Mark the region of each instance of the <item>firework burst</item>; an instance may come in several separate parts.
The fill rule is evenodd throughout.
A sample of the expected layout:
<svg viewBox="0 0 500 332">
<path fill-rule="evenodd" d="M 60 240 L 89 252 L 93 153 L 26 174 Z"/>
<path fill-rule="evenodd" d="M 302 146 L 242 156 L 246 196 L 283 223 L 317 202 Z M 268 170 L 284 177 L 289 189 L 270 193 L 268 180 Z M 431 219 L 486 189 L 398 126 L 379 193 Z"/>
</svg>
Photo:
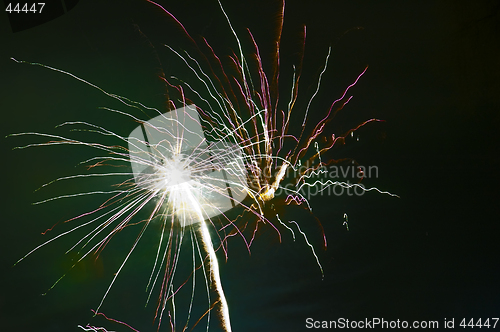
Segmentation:
<svg viewBox="0 0 500 332">
<path fill-rule="evenodd" d="M 198 80 L 195 84 L 174 77 L 162 78 L 169 89 L 171 97 L 165 113 L 122 96 L 111 93 L 69 72 L 37 63 L 13 60 L 17 62 L 40 66 L 72 77 L 119 101 L 125 109 L 101 108 L 103 112 L 110 112 L 136 123 L 137 127 L 130 133 L 113 132 L 102 125 L 81 121 L 65 122 L 58 127 L 71 127 L 73 131 L 88 133 L 97 139 L 90 141 L 58 135 L 30 132 L 15 134 L 9 136 L 34 135 L 46 141 L 15 148 L 20 149 L 40 146 L 69 145 L 83 146 L 97 152 L 95 156 L 82 162 L 89 172 L 60 178 L 43 185 L 40 190 L 55 182 L 107 178 L 117 179 L 112 189 L 88 191 L 52 197 L 35 204 L 90 195 L 105 195 L 102 203 L 90 211 L 71 218 L 66 222 L 80 223 L 37 247 L 21 259 L 57 239 L 82 228 L 90 230 L 69 249 L 80 254 L 76 264 L 90 255 L 100 253 L 114 236 L 129 226 L 140 225 L 140 230 L 115 274 L 96 311 L 98 313 L 119 274 L 153 223 L 161 230 L 156 243 L 156 252 L 147 284 L 148 302 L 155 291 L 159 293 L 155 316 L 158 331 L 166 316 L 171 330 L 184 330 L 195 326 L 205 317 L 208 331 L 212 309 L 217 310 L 222 325 L 227 332 L 231 330 L 229 310 L 220 279 L 216 251 L 222 251 L 226 259 L 229 255 L 227 244 L 229 237 L 240 237 L 249 251 L 260 226 L 265 225 L 274 229 L 280 239 L 280 227 L 299 232 L 310 247 L 322 274 L 321 265 L 313 246 L 295 221 L 282 221 L 273 206 L 279 203 L 300 205 L 312 210 L 305 189 L 314 187 L 321 191 L 331 186 L 354 187 L 386 193 L 374 188 L 365 189 L 362 185 L 319 178 L 328 162 L 320 157 L 360 127 L 379 120 L 371 118 L 339 136 L 325 134 L 326 125 L 351 99 L 349 91 L 365 73 L 366 67 L 325 112 L 323 118 L 313 126 L 308 126 L 309 110 L 321 86 L 321 80 L 327 68 L 331 49 L 327 52 L 315 89 L 305 108 L 296 110 L 301 64 L 293 68 L 293 77 L 288 99 L 283 105 L 279 98 L 280 41 L 284 15 L 284 2 L 281 8 L 272 75 L 266 74 L 257 44 L 251 32 L 247 30 L 244 46 L 219 1 L 220 8 L 235 39 L 237 50 L 229 59 L 232 65 L 225 66 L 206 39 L 196 43 L 179 21 L 158 3 L 148 1 L 177 24 L 201 54 L 201 59 L 185 51 L 180 51 L 169 45 L 164 46 L 182 61 Z M 208 310 L 193 322 L 191 318 L 197 272 L 201 273 L 205 282 Z M 192 285 L 188 311 L 180 326 L 176 317 L 175 297 L 190 280 Z M 177 277 L 183 242 L 191 243 L 192 267 L 188 275 Z M 301 130 L 295 134 L 289 133 L 291 121 L 301 121 Z M 105 145 L 103 138 L 112 138 L 117 143 Z M 90 331 L 101 329 L 88 326 L 80 328 Z M 236 209 L 238 216 L 232 216 L 231 209 Z M 195 85 L 201 85 L 203 89 L 194 89 Z"/>
</svg>

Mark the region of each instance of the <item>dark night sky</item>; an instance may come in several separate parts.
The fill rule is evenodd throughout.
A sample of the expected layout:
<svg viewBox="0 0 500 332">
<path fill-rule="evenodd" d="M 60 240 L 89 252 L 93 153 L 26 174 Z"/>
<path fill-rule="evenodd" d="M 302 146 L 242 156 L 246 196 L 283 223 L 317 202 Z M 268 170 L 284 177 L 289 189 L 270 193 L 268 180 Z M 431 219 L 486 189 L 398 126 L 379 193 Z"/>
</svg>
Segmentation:
<svg viewBox="0 0 500 332">
<path fill-rule="evenodd" d="M 316 120 L 368 64 L 368 71 L 352 91 L 353 99 L 328 127 L 332 133 L 340 133 L 371 117 L 386 120 L 359 130 L 359 140 L 329 153 L 328 158 L 353 157 L 362 165 L 377 165 L 380 176 L 365 183 L 400 195 L 399 199 L 371 192 L 361 197 L 316 197 L 311 200 L 314 214 L 321 222 L 328 240 L 327 250 L 321 249 L 321 232 L 314 218 L 301 208 L 291 207 L 280 217 L 299 221 L 317 250 L 326 274 L 323 280 L 310 250 L 299 236 L 295 243 L 287 232 L 281 244 L 271 229 L 261 231 L 249 256 L 235 240 L 229 261 L 220 267 L 231 311 L 233 331 L 304 331 L 306 317 L 321 320 L 379 318 L 390 320 L 436 320 L 497 317 L 500 310 L 498 216 L 500 97 L 500 1 L 287 1 L 282 47 L 282 99 L 287 96 L 292 64 L 296 62 L 302 23 L 308 26 L 301 92 L 304 104 L 312 93 L 329 45 L 333 45 L 329 67 L 310 117 Z M 186 41 L 170 22 L 153 7 L 141 1 L 104 1 L 82 0 L 71 11 L 47 23 L 12 34 L 5 12 L 0 15 L 0 70 L 2 110 L 1 135 L 28 131 L 62 133 L 53 127 L 65 121 L 80 120 L 103 123 L 110 129 L 127 134 L 136 124 L 117 120 L 115 115 L 103 114 L 97 107 L 120 107 L 114 100 L 70 77 L 43 68 L 13 63 L 10 57 L 57 67 L 92 82 L 106 90 L 155 107 L 164 108 L 165 91 L 158 73 L 189 75 L 181 65 L 177 65 L 162 44 L 182 48 Z M 26 138 L 6 138 L 1 145 L 3 184 L 0 272 L 3 287 L 0 296 L 0 326 L 10 331 L 76 331 L 78 323 L 107 324 L 109 330 L 124 331 L 128 330 L 92 317 L 91 309 L 97 306 L 122 255 L 119 239 L 100 260 L 82 262 L 46 296 L 39 296 L 72 265 L 65 252 L 82 234 L 66 237 L 38 251 L 14 268 L 14 262 L 46 239 L 39 233 L 86 207 L 86 200 L 32 206 L 31 202 L 83 188 L 89 184 L 76 184 L 33 193 L 40 185 L 58 177 L 73 174 L 77 163 L 92 156 L 89 151 L 58 147 L 11 151 L 13 147 L 32 142 Z M 194 37 L 205 36 L 220 55 L 237 48 L 216 1 L 161 1 L 185 26 Z M 143 310 L 145 281 L 142 271 L 149 276 L 146 249 L 138 255 L 137 264 L 145 269 L 130 268 L 102 311 L 143 331 L 151 331 L 151 310 Z M 224 1 L 223 4 L 238 33 L 244 36 L 244 28 L 249 27 L 260 47 L 265 67 L 272 49 L 278 4 L 273 1 Z M 344 212 L 349 215 L 349 231 L 342 225 Z"/>
</svg>

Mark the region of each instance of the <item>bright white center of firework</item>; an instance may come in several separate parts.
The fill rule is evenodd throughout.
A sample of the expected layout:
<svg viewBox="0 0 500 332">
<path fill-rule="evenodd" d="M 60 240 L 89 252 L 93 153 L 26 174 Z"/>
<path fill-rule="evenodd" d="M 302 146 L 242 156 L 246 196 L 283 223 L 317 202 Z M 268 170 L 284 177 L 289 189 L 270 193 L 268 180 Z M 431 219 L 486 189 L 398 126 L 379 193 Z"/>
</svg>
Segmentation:
<svg viewBox="0 0 500 332">
<path fill-rule="evenodd" d="M 191 178 L 191 171 L 183 155 L 178 155 L 164 162 L 164 165 L 158 167 L 158 172 L 160 176 L 157 181 L 155 187 L 161 191 L 165 191 L 168 197 L 167 202 L 171 209 L 176 215 L 181 226 L 185 226 L 203 221 L 202 207 L 199 201 L 199 194 L 200 184 Z"/>
<path fill-rule="evenodd" d="M 247 195 L 247 173 L 241 148 L 227 138 L 232 135 L 221 134 L 214 130 L 209 130 L 211 141 L 206 138 L 198 112 L 194 105 L 187 105 L 177 109 L 155 117 L 135 128 L 128 137 L 130 159 L 135 183 L 140 190 L 146 192 L 154 192 L 164 203 L 168 215 L 175 214 L 178 222 L 183 226 L 194 224 L 221 214 L 239 204 Z M 210 124 L 204 120 L 205 125 Z"/>
<path fill-rule="evenodd" d="M 166 164 L 163 169 L 164 180 L 164 185 L 168 187 L 180 184 L 191 180 L 191 172 L 187 166 L 186 168 L 185 162 L 179 158 L 166 162 Z"/>
</svg>

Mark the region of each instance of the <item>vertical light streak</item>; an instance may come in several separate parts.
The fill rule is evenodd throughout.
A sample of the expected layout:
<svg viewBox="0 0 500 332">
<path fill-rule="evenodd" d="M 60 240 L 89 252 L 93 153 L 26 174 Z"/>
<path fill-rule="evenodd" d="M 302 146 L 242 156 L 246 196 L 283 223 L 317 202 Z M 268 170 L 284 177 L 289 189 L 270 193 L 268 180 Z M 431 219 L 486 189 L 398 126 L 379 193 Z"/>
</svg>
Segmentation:
<svg viewBox="0 0 500 332">
<path fill-rule="evenodd" d="M 217 293 L 219 297 L 220 308 L 221 322 L 223 327 L 227 332 L 231 332 L 231 326 L 230 321 L 229 310 L 226 298 L 223 290 L 222 285 L 220 278 L 219 267 L 218 262 L 214 248 L 211 239 L 210 234 L 205 221 L 200 222 L 200 230 L 202 237 L 202 241 L 204 245 L 205 249 L 209 255 L 210 273 L 213 284 Z"/>
<path fill-rule="evenodd" d="M 195 212 L 200 224 L 200 231 L 203 247 L 208 254 L 209 258 L 209 265 L 210 279 L 212 282 L 216 292 L 219 297 L 221 321 L 223 327 L 226 332 L 231 332 L 231 328 L 228 304 L 223 290 L 220 278 L 219 266 L 216 254 L 213 245 L 209 230 L 204 219 L 201 206 L 190 190 L 183 190 L 182 193 L 186 195 L 185 199 L 190 202 L 190 206 Z M 183 185 L 188 186 L 185 182 Z"/>
</svg>

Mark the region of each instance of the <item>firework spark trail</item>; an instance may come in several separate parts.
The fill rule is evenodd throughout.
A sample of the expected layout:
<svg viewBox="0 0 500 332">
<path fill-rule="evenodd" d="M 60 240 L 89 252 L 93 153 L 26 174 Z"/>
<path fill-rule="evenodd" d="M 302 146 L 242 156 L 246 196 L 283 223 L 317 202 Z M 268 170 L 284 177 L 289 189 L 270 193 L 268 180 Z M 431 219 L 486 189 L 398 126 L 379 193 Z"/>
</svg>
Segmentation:
<svg viewBox="0 0 500 332">
<path fill-rule="evenodd" d="M 77 228 L 82 227 L 89 224 L 97 219 L 104 217 L 107 214 L 118 210 L 115 214 L 79 241 L 72 249 L 88 237 L 91 238 L 87 241 L 87 245 L 96 236 L 113 222 L 124 214 L 128 210 L 135 208 L 126 218 L 122 220 L 119 224 L 110 234 L 100 241 L 78 261 L 82 259 L 99 246 L 100 247 L 106 242 L 108 242 L 110 237 L 118 230 L 123 228 L 137 212 L 141 210 L 152 198 L 157 196 L 158 190 L 152 192 L 146 197 L 143 195 L 129 201 L 102 215 L 88 223 L 78 226 Z M 229 327 L 229 317 L 227 313 L 227 307 L 218 275 L 218 268 L 214 251 L 211 243 L 206 243 L 211 239 L 207 238 L 208 230 L 205 225 L 202 238 L 204 243 L 204 246 L 210 254 L 211 278 L 214 279 L 217 292 L 221 298 L 223 316 L 223 320 Z M 87 146 L 100 149 L 112 153 L 118 153 L 109 147 L 102 145 L 72 140 L 59 136 L 31 133 L 23 133 L 23 135 L 31 134 L 41 136 L 48 136 L 59 139 L 61 141 L 38 144 L 31 144 L 19 148 L 24 148 L 28 147 L 61 144 L 74 144 Z M 99 309 L 124 265 L 127 261 L 143 234 L 147 226 L 161 205 L 163 204 L 157 204 L 149 219 L 149 221 L 144 227 L 130 251 L 115 275 L 98 308 Z M 146 177 L 139 181 L 139 185 L 134 190 L 118 191 L 118 193 L 126 193 L 127 195 L 131 195 L 135 192 L 140 192 L 140 188 L 145 187 L 151 190 L 156 189 L 158 183 L 156 179 L 150 179 Z M 44 185 L 41 188 L 53 183 L 60 181 L 94 176 L 117 175 L 130 175 L 130 173 L 110 173 L 106 174 L 89 174 L 72 176 L 59 178 Z M 98 193 L 98 191 L 92 191 L 92 192 L 70 195 L 59 196 L 54 199 L 63 198 L 73 197 L 81 195 L 89 195 Z M 139 158 L 135 160 L 141 165 L 152 166 L 158 166 L 153 163 L 151 163 L 144 159 Z M 221 149 L 220 158 L 218 159 L 229 159 L 227 150 Z M 207 168 L 202 164 L 198 163 L 197 165 L 198 170 L 194 169 L 193 174 L 197 171 L 202 172 Z M 175 194 L 179 191 L 171 190 L 169 195 L 173 196 L 172 201 L 174 201 L 172 205 L 176 206 L 175 200 L 176 200 Z M 171 273 L 173 276 L 177 263 L 177 259 L 174 257 L 174 261 Z M 165 194 L 159 199 L 161 203 L 165 201 Z M 153 273 L 158 262 L 158 254 L 153 269 Z M 53 199 L 49 199 L 36 203 L 43 203 L 51 201 Z M 182 197 L 178 199 L 181 201 L 181 205 L 185 203 Z M 217 187 L 211 186 L 212 191 L 217 190 Z M 42 245 L 45 245 L 56 238 L 53 238 Z M 57 238 L 68 233 L 67 232 L 55 237 Z M 233 171 L 232 175 L 237 175 L 237 171 Z M 169 276 L 169 282 L 172 283 L 172 278 Z M 193 161 L 198 157 L 192 156 Z M 171 289 L 172 285 L 170 284 L 167 288 Z M 124 160 L 121 158 L 114 158 L 118 160 Z M 111 191 L 107 193 L 114 193 L 117 191 Z M 133 156 L 131 154 L 131 160 L 134 160 Z M 100 157 L 88 159 L 93 160 Z M 203 217 L 198 216 L 202 221 Z M 180 165 L 181 169 L 185 165 Z M 207 178 L 207 176 L 205 175 L 201 177 Z M 193 206 L 194 202 L 191 202 L 191 206 Z M 58 280 L 51 288 L 57 284 Z M 161 247 L 161 243 L 160 242 L 159 251 Z M 129 144 L 133 144 L 129 140 Z M 181 250 L 179 246 L 177 250 Z M 190 188 L 186 191 L 189 192 Z M 76 122 L 70 123 L 75 124 Z M 35 250 L 39 248 L 38 246 Z"/>
<path fill-rule="evenodd" d="M 251 117 L 255 133 L 253 137 L 244 126 L 239 126 L 238 129 L 242 128 L 243 132 L 232 131 L 238 136 L 233 138 L 242 143 L 248 143 L 256 138 L 263 137 L 253 144 L 242 144 L 246 147 L 251 178 L 249 182 L 255 184 L 258 195 L 254 196 L 259 210 L 262 214 L 262 204 L 272 199 L 277 189 L 286 189 L 279 185 L 287 168 L 300 163 L 300 159 L 308 150 L 310 145 L 323 131 L 334 106 L 345 97 L 347 93 L 359 80 L 367 68 L 346 88 L 340 98 L 333 102 L 327 114 L 316 126 L 312 134 L 308 136 L 306 143 L 300 146 L 309 109 L 319 90 L 321 83 L 321 79 L 327 68 L 331 48 L 329 48 L 323 68 L 318 79 L 316 90 L 310 98 L 305 111 L 302 130 L 298 138 L 286 133 L 292 109 L 295 103 L 298 80 L 300 75 L 295 80 L 295 71 L 293 83 L 291 98 L 288 104 L 288 116 L 283 118 L 284 124 L 278 137 L 274 137 L 275 131 L 276 111 L 271 119 L 267 110 L 272 103 L 270 99 L 268 80 L 262 68 L 262 63 L 256 42 L 248 30 L 248 33 L 255 51 L 255 56 L 257 63 L 257 70 L 260 83 L 259 90 L 250 91 L 251 82 L 246 81 L 252 76 L 244 74 L 248 71 L 242 49 L 242 44 L 219 1 L 220 8 L 224 14 L 237 43 L 240 56 L 231 58 L 237 66 L 240 80 L 235 79 L 240 94 L 244 99 Z M 205 87 L 208 93 L 216 105 L 212 105 L 208 99 L 202 99 L 211 110 L 217 109 L 229 123 L 229 128 L 234 120 L 237 124 L 242 123 L 242 119 L 232 107 L 231 103 L 223 93 L 218 92 L 212 80 L 201 67 L 198 61 L 186 52 L 186 57 L 169 46 L 164 45 L 179 57 Z M 278 166 L 278 155 L 273 155 L 272 146 L 275 138 L 278 138 L 280 143 L 277 153 L 281 152 L 284 137 L 293 138 L 296 142 L 295 147 L 288 152 L 282 164 Z M 321 149 L 321 153 L 326 152 L 339 140 L 333 136 L 332 144 Z M 352 95 L 335 110 L 334 114 L 340 110 L 351 100 Z M 309 172 L 315 170 L 312 166 L 299 175 L 301 179 Z M 221 62 L 210 46 L 211 56 Z M 371 119 L 363 123 L 354 130 L 372 121 L 381 121 L 376 119 Z M 319 156 L 319 152 L 310 158 L 310 162 Z M 253 99 L 252 94 L 257 95 L 257 100 Z M 192 87 L 186 85 L 189 90 L 193 91 Z M 221 69 L 226 77 L 224 70 L 221 64 Z M 214 79 L 220 83 L 219 78 Z M 274 182 L 269 180 L 274 177 Z M 329 186 L 332 183 L 324 183 Z M 204 41 L 208 46 L 208 41 Z M 286 190 L 294 192 L 287 188 Z M 189 61 L 193 62 L 192 66 Z M 277 51 L 279 55 L 279 47 Z"/>
<path fill-rule="evenodd" d="M 125 326 L 131 330 L 135 332 L 140 332 L 140 331 L 125 323 L 121 321 L 111 318 L 107 317 L 105 314 L 96 312 L 95 310 L 92 310 L 93 314 L 97 316 L 97 315 L 102 316 L 107 320 Z M 102 327 L 98 327 L 92 326 L 88 323 L 85 327 L 81 325 L 76 326 L 84 331 L 103 332 L 113 332 L 115 331 L 110 331 Z"/>
</svg>

